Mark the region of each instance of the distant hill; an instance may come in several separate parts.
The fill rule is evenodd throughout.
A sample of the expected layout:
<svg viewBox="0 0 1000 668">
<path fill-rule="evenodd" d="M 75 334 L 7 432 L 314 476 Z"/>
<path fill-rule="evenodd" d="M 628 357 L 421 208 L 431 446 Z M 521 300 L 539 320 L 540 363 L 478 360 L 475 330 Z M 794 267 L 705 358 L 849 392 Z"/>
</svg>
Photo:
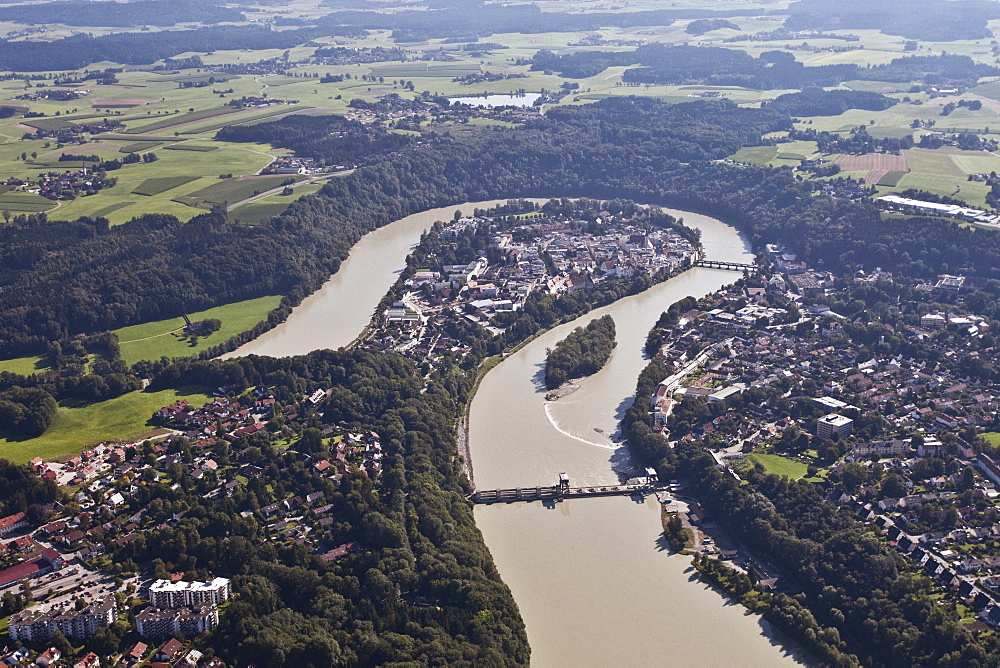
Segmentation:
<svg viewBox="0 0 1000 668">
<path fill-rule="evenodd" d="M 241 11 L 194 0 L 144 0 L 139 2 L 116 3 L 106 2 L 75 2 L 61 1 L 39 4 L 10 6 L 0 9 L 0 20 L 28 24 L 49 24 L 56 23 L 71 26 L 87 26 L 130 27 L 146 25 L 165 27 L 183 23 L 212 23 L 245 21 Z"/>
<path fill-rule="evenodd" d="M 918 40 L 945 41 L 988 38 L 993 35 L 986 25 L 989 20 L 1000 18 L 1000 4 L 986 0 L 882 0 L 875 2 L 868 0 L 843 0 L 836 2 L 825 0 L 798 0 L 781 12 L 791 14 L 784 24 L 788 30 L 877 29 L 884 33 Z"/>
</svg>

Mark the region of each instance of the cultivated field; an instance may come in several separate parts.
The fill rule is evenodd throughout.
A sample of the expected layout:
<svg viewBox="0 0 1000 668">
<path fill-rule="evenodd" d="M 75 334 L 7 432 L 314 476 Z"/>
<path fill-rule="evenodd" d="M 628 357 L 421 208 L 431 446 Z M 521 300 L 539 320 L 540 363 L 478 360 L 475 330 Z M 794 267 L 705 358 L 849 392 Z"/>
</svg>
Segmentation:
<svg viewBox="0 0 1000 668">
<path fill-rule="evenodd" d="M 150 196 L 157 195 L 173 189 L 198 179 L 198 177 L 175 176 L 173 177 L 157 177 L 148 179 L 144 181 L 131 192 L 139 195 Z"/>
<path fill-rule="evenodd" d="M 881 154 L 867 154 L 865 155 L 840 155 L 833 162 L 846 171 L 859 172 L 866 172 L 865 179 L 867 183 L 879 183 L 889 172 L 906 174 L 908 170 L 907 158 L 903 155 Z"/>
<path fill-rule="evenodd" d="M 296 175 L 271 175 L 267 176 L 248 176 L 237 178 L 219 180 L 215 183 L 201 190 L 189 194 L 176 200 L 193 207 L 209 208 L 214 204 L 233 204 L 279 186 L 288 179 L 294 179 Z"/>
</svg>

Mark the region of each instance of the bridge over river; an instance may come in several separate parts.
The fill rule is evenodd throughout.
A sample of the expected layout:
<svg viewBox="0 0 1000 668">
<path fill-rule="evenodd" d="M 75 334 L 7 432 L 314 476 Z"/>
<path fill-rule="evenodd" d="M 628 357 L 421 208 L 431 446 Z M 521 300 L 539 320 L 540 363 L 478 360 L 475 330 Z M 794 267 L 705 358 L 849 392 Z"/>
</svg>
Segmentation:
<svg viewBox="0 0 1000 668">
<path fill-rule="evenodd" d="M 735 271 L 743 271 L 756 272 L 759 268 L 756 264 L 702 259 L 694 262 L 694 266 L 708 268 L 721 269 Z"/>
<path fill-rule="evenodd" d="M 541 501 L 561 501 L 566 499 L 617 496 L 631 496 L 636 495 L 644 497 L 648 494 L 668 489 L 667 485 L 658 483 L 655 472 L 647 470 L 650 475 L 645 482 L 630 482 L 625 484 L 587 487 L 571 487 L 569 477 L 564 473 L 560 473 L 559 485 L 486 490 L 477 490 L 470 497 L 475 504 L 484 504 Z"/>
</svg>

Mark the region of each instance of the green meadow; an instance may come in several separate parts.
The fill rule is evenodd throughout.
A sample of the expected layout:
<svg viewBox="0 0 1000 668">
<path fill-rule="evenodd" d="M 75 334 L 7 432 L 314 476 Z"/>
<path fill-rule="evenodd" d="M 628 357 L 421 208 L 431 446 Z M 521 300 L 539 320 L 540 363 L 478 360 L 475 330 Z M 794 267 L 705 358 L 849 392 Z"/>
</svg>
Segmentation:
<svg viewBox="0 0 1000 668">
<path fill-rule="evenodd" d="M 51 367 L 50 366 L 46 356 L 33 356 L 0 361 L 0 372 L 8 372 L 26 376 L 46 370 Z"/>
<path fill-rule="evenodd" d="M 748 455 L 748 458 L 755 463 L 760 463 L 768 474 L 779 475 L 793 479 L 798 479 L 804 476 L 807 472 L 807 465 L 803 463 L 778 455 L 753 453 Z"/>
<path fill-rule="evenodd" d="M 24 463 L 35 457 L 46 459 L 64 459 L 83 451 L 89 446 L 108 440 L 129 440 L 158 432 L 155 425 L 151 424 L 151 415 L 161 407 L 183 398 L 194 404 L 202 404 L 212 399 L 197 389 L 153 392 L 132 392 L 108 401 L 76 406 L 63 405 L 59 407 L 52 426 L 41 437 L 19 440 L 0 437 L 0 456 L 16 463 Z"/>
<path fill-rule="evenodd" d="M 185 324 L 183 318 L 174 318 L 121 328 L 113 331 L 119 338 L 121 356 L 129 365 L 141 360 L 157 360 L 163 357 L 184 357 L 193 356 L 205 349 L 219 344 L 236 335 L 251 329 L 258 323 L 266 319 L 268 313 L 279 305 L 282 296 L 268 296 L 225 305 L 189 314 L 189 318 L 194 322 L 213 318 L 221 321 L 221 329 L 207 336 L 193 337 L 185 335 L 183 331 Z"/>
</svg>

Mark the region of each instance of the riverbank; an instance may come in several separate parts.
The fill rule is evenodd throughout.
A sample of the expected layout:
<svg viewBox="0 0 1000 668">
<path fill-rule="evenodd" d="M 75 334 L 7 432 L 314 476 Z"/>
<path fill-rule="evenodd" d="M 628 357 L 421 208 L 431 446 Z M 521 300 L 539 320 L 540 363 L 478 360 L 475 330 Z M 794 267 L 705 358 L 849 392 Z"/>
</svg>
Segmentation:
<svg viewBox="0 0 1000 668">
<path fill-rule="evenodd" d="M 627 497 L 572 500 L 547 507 L 540 504 L 502 504 L 475 507 L 476 521 L 504 581 L 511 588 L 527 628 L 534 665 L 657 665 L 667 656 L 691 664 L 774 666 L 791 660 L 767 635 L 758 618 L 723 600 L 715 591 L 692 580 L 688 558 L 666 554 L 658 503 L 648 497 L 641 505 Z M 627 448 L 612 438 L 644 362 L 645 336 L 663 310 L 685 296 L 707 294 L 738 278 L 731 272 L 691 267 L 637 292 L 539 331 L 503 354 L 483 360 L 471 385 L 463 416 L 456 423 L 457 454 L 471 484 L 484 489 L 555 484 L 559 473 L 565 470 L 577 486 L 616 484 L 620 471 L 631 466 Z M 348 345 L 370 321 L 388 286 L 396 281 L 412 246 L 397 238 L 391 252 L 365 251 L 370 267 L 347 271 L 347 265 L 362 257 L 357 247 L 324 291 L 344 293 L 323 307 L 306 306 L 305 317 L 293 317 L 274 330 L 283 342 L 277 353 L 289 355 L 328 346 L 335 336 Z M 564 401 L 545 402 L 543 381 L 545 351 L 577 326 L 606 313 L 612 314 L 619 325 L 618 346 L 611 360 Z M 702 241 L 711 257 L 736 261 L 747 256 L 746 245 L 734 229 L 706 216 L 667 210 L 703 230 Z M 344 314 L 364 308 L 363 320 L 352 332 Z M 382 229 L 419 236 L 425 226 L 398 228 L 394 224 Z M 714 630 L 725 626 L 730 643 L 715 643 Z M 366 294 L 383 273 L 387 277 L 369 303 Z M 464 204 L 449 208 L 436 219 L 449 219 L 454 208 L 468 209 L 476 205 Z M 594 635 L 583 630 L 598 626 L 605 632 Z"/>
<path fill-rule="evenodd" d="M 559 387 L 547 393 L 545 396 L 546 401 L 556 401 L 562 398 L 569 396 L 581 388 L 579 384 L 584 378 L 578 378 L 567 381 Z"/>
</svg>

